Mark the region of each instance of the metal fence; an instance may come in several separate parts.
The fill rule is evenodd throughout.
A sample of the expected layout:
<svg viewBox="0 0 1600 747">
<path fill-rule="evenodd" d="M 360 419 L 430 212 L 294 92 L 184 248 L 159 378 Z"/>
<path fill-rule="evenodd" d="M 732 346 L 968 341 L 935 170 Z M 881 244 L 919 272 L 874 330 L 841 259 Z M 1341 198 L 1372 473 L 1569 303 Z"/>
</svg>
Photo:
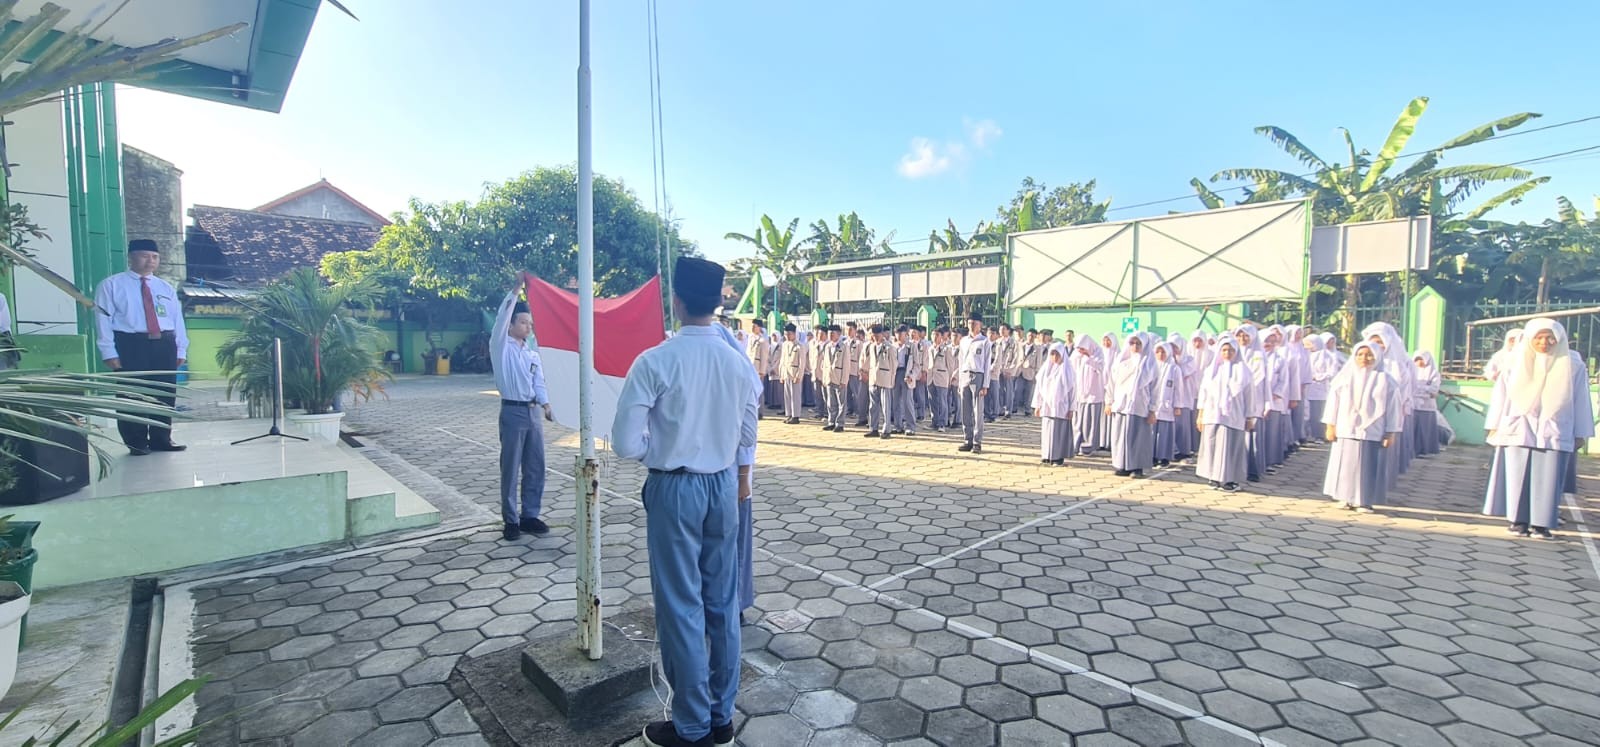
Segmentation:
<svg viewBox="0 0 1600 747">
<path fill-rule="evenodd" d="M 1533 303 L 1512 303 L 1480 302 L 1469 308 L 1452 308 L 1448 313 L 1444 333 L 1442 370 L 1449 373 L 1477 374 L 1492 355 L 1501 348 L 1507 330 L 1523 328 L 1525 321 L 1502 322 L 1472 325 L 1469 332 L 1469 323 L 1481 320 L 1549 312 L 1554 314 L 1559 312 L 1600 307 L 1600 301 L 1552 303 L 1542 308 Z M 1600 312 L 1556 316 L 1568 332 L 1570 348 L 1580 354 L 1589 364 L 1591 370 L 1595 369 L 1596 358 L 1600 356 Z"/>
</svg>

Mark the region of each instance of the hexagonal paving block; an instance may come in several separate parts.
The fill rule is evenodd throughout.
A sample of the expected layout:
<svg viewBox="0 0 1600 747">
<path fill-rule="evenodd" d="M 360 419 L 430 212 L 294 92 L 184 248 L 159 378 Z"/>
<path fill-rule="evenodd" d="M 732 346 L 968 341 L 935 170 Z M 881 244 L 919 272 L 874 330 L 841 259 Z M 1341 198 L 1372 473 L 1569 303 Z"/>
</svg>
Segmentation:
<svg viewBox="0 0 1600 747">
<path fill-rule="evenodd" d="M 821 690 L 800 694 L 793 704 L 791 713 L 809 725 L 818 729 L 827 729 L 848 724 L 854 720 L 857 709 L 856 702 L 838 692 L 829 690 Z"/>
<path fill-rule="evenodd" d="M 1078 734 L 1099 731 L 1106 727 L 1103 709 L 1098 705 L 1080 699 L 1071 695 L 1049 695 L 1038 700 L 1035 704 L 1039 719 L 1072 734 Z"/>
<path fill-rule="evenodd" d="M 912 737 L 922 733 L 924 715 L 922 711 L 902 700 L 885 700 L 877 702 L 865 703 L 858 708 L 855 725 L 865 731 L 885 740 L 897 740 Z"/>
</svg>

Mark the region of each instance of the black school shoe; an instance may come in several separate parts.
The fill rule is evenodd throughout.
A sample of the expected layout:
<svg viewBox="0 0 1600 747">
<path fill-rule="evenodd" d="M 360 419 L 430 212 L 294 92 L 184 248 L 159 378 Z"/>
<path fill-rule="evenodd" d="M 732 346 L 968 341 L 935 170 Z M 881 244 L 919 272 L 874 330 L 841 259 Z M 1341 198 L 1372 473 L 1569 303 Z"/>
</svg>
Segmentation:
<svg viewBox="0 0 1600 747">
<path fill-rule="evenodd" d="M 963 452 L 970 452 L 974 449 L 974 445 L 970 443 L 965 443 L 958 447 L 958 451 Z"/>
<path fill-rule="evenodd" d="M 699 740 L 690 741 L 680 737 L 671 721 L 658 721 L 649 723 L 644 729 L 642 735 L 645 744 L 651 747 L 710 747 L 716 743 L 712 734 L 708 734 Z"/>
<path fill-rule="evenodd" d="M 1542 539 L 1549 540 L 1555 539 L 1555 537 L 1549 528 L 1534 526 L 1532 529 L 1533 534 Z"/>
<path fill-rule="evenodd" d="M 870 438 L 879 437 L 880 433 L 877 431 L 868 431 L 867 433 L 863 434 L 865 438 Z"/>
<path fill-rule="evenodd" d="M 982 449 L 981 444 L 977 444 L 975 443 L 972 448 L 971 451 L 972 454 L 982 454 Z"/>
<path fill-rule="evenodd" d="M 1515 523 L 1508 526 L 1507 533 L 1516 536 L 1525 537 L 1530 536 L 1529 526 L 1526 524 Z"/>
<path fill-rule="evenodd" d="M 515 524 L 505 524 L 503 531 L 503 539 L 506 541 L 515 541 L 520 539 L 522 535 L 520 527 Z"/>
<path fill-rule="evenodd" d="M 181 452 L 187 449 L 186 445 L 170 443 L 162 444 L 151 444 L 148 450 L 158 452 Z"/>
<path fill-rule="evenodd" d="M 536 536 L 543 536 L 549 534 L 549 528 L 547 524 L 538 518 L 523 518 L 520 522 L 519 527 L 521 531 L 532 534 Z"/>
</svg>

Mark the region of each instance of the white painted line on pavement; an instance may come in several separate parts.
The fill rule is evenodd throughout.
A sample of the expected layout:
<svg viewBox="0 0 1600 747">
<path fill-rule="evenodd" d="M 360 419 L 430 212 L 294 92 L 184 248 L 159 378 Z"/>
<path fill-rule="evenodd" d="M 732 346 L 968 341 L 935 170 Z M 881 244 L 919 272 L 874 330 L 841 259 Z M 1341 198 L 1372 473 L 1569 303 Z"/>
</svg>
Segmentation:
<svg viewBox="0 0 1600 747">
<path fill-rule="evenodd" d="M 1145 481 L 1141 480 L 1131 480 L 1122 486 L 1078 502 L 1028 521 L 931 560 L 878 580 L 865 587 L 874 589 L 950 560 L 1036 525 L 1053 520 L 1080 508 L 1099 501 L 1113 497 Z M 1167 473 L 1157 472 L 1150 480 L 1160 480 Z"/>
<path fill-rule="evenodd" d="M 1572 495 L 1566 494 L 1565 499 L 1569 508 L 1573 513 L 1575 522 L 1579 529 L 1579 536 L 1586 550 L 1597 579 L 1600 579 L 1600 549 L 1597 549 L 1593 536 L 1590 532 L 1585 521 L 1583 511 Z"/>
<path fill-rule="evenodd" d="M 1177 715 L 1183 719 L 1196 721 L 1224 731 L 1253 743 L 1274 747 L 1284 747 L 1281 743 L 1267 739 L 1250 730 L 1199 711 L 1138 687 L 1019 643 L 984 631 L 876 590 L 806 564 L 790 560 L 759 547 L 754 550 L 779 564 L 804 570 L 835 586 L 857 590 L 886 606 L 919 614 L 971 639 L 989 641 L 1022 654 L 1032 660 L 1075 676 L 1081 676 L 1125 693 L 1136 699 Z"/>
</svg>

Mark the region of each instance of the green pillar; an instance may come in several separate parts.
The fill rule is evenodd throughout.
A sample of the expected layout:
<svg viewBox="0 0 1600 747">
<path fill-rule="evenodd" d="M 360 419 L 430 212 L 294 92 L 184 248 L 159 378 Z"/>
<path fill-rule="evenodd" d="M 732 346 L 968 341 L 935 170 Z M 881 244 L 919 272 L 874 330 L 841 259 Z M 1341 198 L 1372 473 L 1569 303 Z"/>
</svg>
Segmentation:
<svg viewBox="0 0 1600 747">
<path fill-rule="evenodd" d="M 126 231 L 121 185 L 120 144 L 117 133 L 114 84 L 105 83 L 79 87 L 68 92 L 64 99 L 64 116 L 66 126 L 67 176 L 73 258 L 74 282 L 81 291 L 91 294 L 101 280 L 125 269 Z M 89 310 L 78 307 L 78 332 L 85 339 L 84 360 L 90 371 L 97 368 L 99 359 L 94 346 L 94 320 Z"/>
<path fill-rule="evenodd" d="M 1407 302 L 1407 321 L 1405 335 L 1406 345 L 1413 354 L 1425 350 L 1432 352 L 1436 359 L 1441 359 L 1447 303 L 1443 296 L 1430 287 L 1425 286 L 1413 296 Z"/>
</svg>

